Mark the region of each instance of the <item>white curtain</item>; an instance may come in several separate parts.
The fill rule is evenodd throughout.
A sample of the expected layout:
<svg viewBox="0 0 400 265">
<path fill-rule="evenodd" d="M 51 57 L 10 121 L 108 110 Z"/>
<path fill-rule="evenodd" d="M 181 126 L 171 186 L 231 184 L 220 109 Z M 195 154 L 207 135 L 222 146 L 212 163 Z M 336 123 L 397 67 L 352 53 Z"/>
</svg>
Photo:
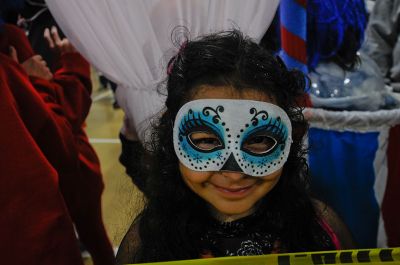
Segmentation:
<svg viewBox="0 0 400 265">
<path fill-rule="evenodd" d="M 177 26 L 183 26 L 188 29 L 191 38 L 207 33 L 234 28 L 238 28 L 258 42 L 269 26 L 275 13 L 279 0 L 46 0 L 51 12 L 66 35 L 75 46 L 90 62 L 93 66 L 118 84 L 117 99 L 126 116 L 125 129 L 136 129 L 141 137 L 143 131 L 148 125 L 149 118 L 161 110 L 163 106 L 165 98 L 157 93 L 157 86 L 166 76 L 166 65 L 170 57 L 178 49 L 173 44 L 171 36 L 179 38 L 177 32 Z"/>
</svg>

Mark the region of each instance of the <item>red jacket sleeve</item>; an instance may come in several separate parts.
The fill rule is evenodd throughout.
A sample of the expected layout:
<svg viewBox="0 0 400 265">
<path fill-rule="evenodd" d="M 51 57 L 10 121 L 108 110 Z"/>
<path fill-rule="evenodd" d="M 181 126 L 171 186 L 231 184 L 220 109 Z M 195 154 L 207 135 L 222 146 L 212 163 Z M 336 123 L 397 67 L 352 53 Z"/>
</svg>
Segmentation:
<svg viewBox="0 0 400 265">
<path fill-rule="evenodd" d="M 75 132 L 79 130 L 87 116 L 91 105 L 91 91 L 92 89 L 90 75 L 90 64 L 78 53 L 65 53 L 60 58 L 60 67 L 54 74 L 53 80 L 48 81 L 37 78 L 32 78 L 33 85 L 38 88 L 43 87 L 53 87 L 52 93 L 56 94 L 57 102 L 62 108 L 67 119 Z M 0 36 L 0 52 L 8 56 L 10 46 L 14 46 L 17 51 L 19 62 L 23 62 L 35 55 L 35 54 L 23 30 L 11 24 L 4 24 Z M 46 93 L 50 92 L 47 89 Z"/>
<path fill-rule="evenodd" d="M 64 115 L 62 107 L 57 104 L 48 93 L 47 97 L 47 102 L 43 100 L 41 96 L 31 84 L 28 76 L 23 71 L 12 75 L 8 76 L 8 81 L 11 85 L 11 92 L 16 100 L 20 115 L 25 125 L 47 158 L 60 174 L 64 171 L 76 171 L 77 165 L 77 150 L 74 141 L 74 135 L 72 134 L 71 127 Z M 21 67 L 17 64 L 11 61 L 12 68 L 15 71 Z"/>
<path fill-rule="evenodd" d="M 91 100 L 91 91 L 92 89 L 90 75 L 90 67 L 87 61 L 78 53 L 68 53 L 61 56 L 60 61 L 62 67 L 54 74 L 54 78 L 49 81 L 38 78 L 31 77 L 31 81 L 37 90 L 47 93 L 51 93 L 61 107 L 73 130 L 74 134 L 78 133 L 84 122 L 89 112 L 92 101 Z"/>
</svg>

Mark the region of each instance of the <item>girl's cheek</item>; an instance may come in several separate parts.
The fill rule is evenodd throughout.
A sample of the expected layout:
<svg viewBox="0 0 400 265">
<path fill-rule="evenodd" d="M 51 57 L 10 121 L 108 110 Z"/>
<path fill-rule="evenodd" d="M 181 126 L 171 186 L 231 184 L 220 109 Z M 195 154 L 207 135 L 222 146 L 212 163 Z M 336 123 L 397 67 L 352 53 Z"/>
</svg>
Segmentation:
<svg viewBox="0 0 400 265">
<path fill-rule="evenodd" d="M 200 184 L 208 181 L 210 178 L 212 174 L 212 172 L 208 171 L 195 171 L 190 169 L 186 167 L 181 163 L 180 164 L 180 170 L 182 177 L 191 182 Z"/>
</svg>

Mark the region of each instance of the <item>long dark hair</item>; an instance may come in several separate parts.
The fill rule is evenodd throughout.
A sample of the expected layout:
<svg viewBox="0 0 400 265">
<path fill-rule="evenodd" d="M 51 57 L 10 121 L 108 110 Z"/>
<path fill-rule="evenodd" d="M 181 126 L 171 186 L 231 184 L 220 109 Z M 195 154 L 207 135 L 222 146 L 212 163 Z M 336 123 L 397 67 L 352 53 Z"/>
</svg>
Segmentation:
<svg viewBox="0 0 400 265">
<path fill-rule="evenodd" d="M 168 68 L 166 110 L 153 130 L 152 138 L 148 147 L 148 157 L 152 160 L 144 162 L 143 172 L 138 172 L 146 181 L 144 192 L 146 199 L 145 207 L 135 221 L 139 236 L 139 243 L 132 258 L 133 262 L 150 262 L 199 258 L 202 250 L 199 245 L 199 239 L 207 228 L 207 221 L 210 217 L 206 202 L 190 190 L 183 181 L 178 166 L 179 162 L 173 147 L 173 122 L 178 111 L 183 104 L 190 99 L 193 91 L 200 85 L 229 85 L 238 90 L 249 88 L 256 89 L 273 97 L 279 106 L 286 111 L 291 120 L 293 128 L 293 142 L 288 160 L 284 166 L 283 172 L 277 185 L 260 201 L 258 209 L 261 226 L 267 226 L 277 234 L 284 250 L 289 251 L 321 250 L 327 247 L 324 243 L 326 234 L 321 228 L 311 200 L 307 192 L 308 180 L 308 172 L 302 142 L 307 126 L 297 101 L 304 94 L 305 78 L 301 71 L 288 71 L 281 61 L 236 30 L 201 37 L 193 41 L 185 41 L 178 54 L 170 60 Z"/>
</svg>

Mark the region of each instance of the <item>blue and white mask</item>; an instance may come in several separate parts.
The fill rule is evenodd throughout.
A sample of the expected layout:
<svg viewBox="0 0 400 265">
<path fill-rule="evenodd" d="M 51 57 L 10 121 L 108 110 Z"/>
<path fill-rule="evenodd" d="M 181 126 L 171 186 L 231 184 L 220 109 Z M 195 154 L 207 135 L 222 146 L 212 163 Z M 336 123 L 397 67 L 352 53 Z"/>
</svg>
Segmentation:
<svg viewBox="0 0 400 265">
<path fill-rule="evenodd" d="M 242 172 L 247 175 L 260 177 L 271 174 L 282 168 L 288 157 L 292 140 L 291 135 L 292 131 L 291 122 L 285 111 L 276 105 L 259 101 L 222 99 L 205 99 L 191 101 L 182 106 L 178 112 L 175 121 L 173 134 L 174 148 L 180 162 L 188 168 L 195 171 L 231 171 Z"/>
</svg>

